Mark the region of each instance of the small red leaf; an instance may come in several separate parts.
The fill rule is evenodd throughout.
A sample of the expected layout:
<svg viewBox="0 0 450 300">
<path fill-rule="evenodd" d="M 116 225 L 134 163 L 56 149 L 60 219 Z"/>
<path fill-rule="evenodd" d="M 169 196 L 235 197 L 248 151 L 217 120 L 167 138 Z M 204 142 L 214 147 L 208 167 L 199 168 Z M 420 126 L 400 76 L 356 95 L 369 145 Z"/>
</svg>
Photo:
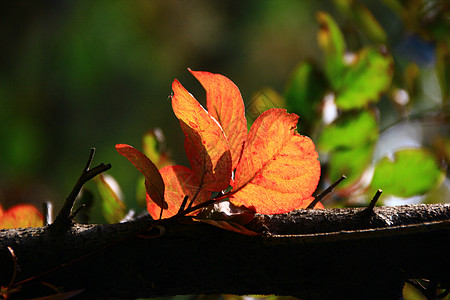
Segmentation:
<svg viewBox="0 0 450 300">
<path fill-rule="evenodd" d="M 131 146 L 124 144 L 117 144 L 116 149 L 119 153 L 125 157 L 143 174 L 146 179 L 145 184 L 147 194 L 149 194 L 154 202 L 160 207 L 164 208 L 167 206 L 164 202 L 164 191 L 165 189 L 163 180 L 160 173 L 157 168 L 154 164 L 149 158 L 139 151 Z"/>
<path fill-rule="evenodd" d="M 27 204 L 20 204 L 12 207 L 6 211 L 1 210 L 0 206 L 0 217 L 1 215 L 0 224 L 0 229 L 22 228 L 31 227 L 38 227 L 43 226 L 43 216 L 39 212 L 33 205 Z"/>
<path fill-rule="evenodd" d="M 219 122 L 227 138 L 229 148 L 231 152 L 232 160 L 232 171 L 236 168 L 238 162 L 242 151 L 243 144 L 247 135 L 247 124 L 245 116 L 245 109 L 243 100 L 240 92 L 238 88 L 233 82 L 223 75 L 206 72 L 188 70 L 193 74 L 206 90 L 207 106 L 209 114 Z"/>
<path fill-rule="evenodd" d="M 167 166 L 161 169 L 160 172 L 165 184 L 165 189 L 164 198 L 168 206 L 163 212 L 162 218 L 169 218 L 177 213 L 185 196 L 188 196 L 188 202 L 195 197 L 197 197 L 193 205 L 199 204 L 209 199 L 212 193 L 205 191 L 199 191 L 199 182 L 192 170 L 183 166 L 178 165 L 174 166 Z M 160 207 L 154 203 L 153 198 L 149 195 L 147 195 L 147 210 L 153 219 L 158 219 L 161 211 Z"/>
<path fill-rule="evenodd" d="M 255 209 L 257 213 L 272 214 L 288 212 L 295 209 L 304 208 L 312 201 L 311 196 L 317 186 L 320 176 L 320 166 L 313 142 L 307 137 L 299 135 L 295 130 L 298 118 L 296 114 L 289 114 L 283 109 L 269 109 L 258 117 L 251 128 L 243 152 L 242 157 L 237 167 L 235 177 L 232 194 L 230 200 L 233 204 Z"/>
<path fill-rule="evenodd" d="M 185 135 L 185 150 L 191 165 L 192 169 L 199 181 L 200 188 L 212 191 L 219 191 L 228 187 L 230 183 L 232 162 L 227 140 L 219 124 L 177 80 L 174 80 L 172 87 L 174 94 L 172 98 L 172 105 L 174 113 L 180 121 L 181 127 Z"/>
</svg>

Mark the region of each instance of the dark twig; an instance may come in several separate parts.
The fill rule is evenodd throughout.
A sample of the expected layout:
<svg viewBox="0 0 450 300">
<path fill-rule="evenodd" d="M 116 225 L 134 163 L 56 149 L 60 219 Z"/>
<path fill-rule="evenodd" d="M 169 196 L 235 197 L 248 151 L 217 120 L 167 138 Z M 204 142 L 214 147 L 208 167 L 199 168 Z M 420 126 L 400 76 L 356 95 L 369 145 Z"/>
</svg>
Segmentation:
<svg viewBox="0 0 450 300">
<path fill-rule="evenodd" d="M 108 164 L 101 164 L 97 166 L 92 169 L 89 169 L 93 159 L 95 152 L 95 148 L 91 148 L 89 158 L 83 171 L 71 192 L 67 198 L 62 208 L 51 227 L 64 229 L 71 224 L 72 220 L 71 216 L 73 207 L 76 199 L 84 184 L 96 176 L 110 169 L 112 165 Z"/>
<path fill-rule="evenodd" d="M 373 212 L 375 206 L 377 201 L 378 201 L 379 198 L 382 193 L 382 190 L 380 189 L 378 189 L 376 193 L 366 209 L 367 212 Z"/>
<path fill-rule="evenodd" d="M 174 216 L 172 217 L 178 217 L 185 216 L 190 213 L 197 210 L 205 207 L 216 202 L 216 200 L 215 199 L 211 199 L 207 201 L 206 201 L 194 206 L 186 208 L 186 209 L 181 212 L 179 212 Z"/>
<path fill-rule="evenodd" d="M 184 198 L 182 203 L 177 213 L 177 214 L 181 214 L 184 210 L 188 200 L 189 196 L 187 194 Z"/>
<path fill-rule="evenodd" d="M 76 210 L 71 213 L 69 217 L 71 218 L 69 219 L 73 219 L 77 216 L 80 211 L 86 207 L 86 204 L 83 204 L 79 206 Z"/>
<path fill-rule="evenodd" d="M 315 198 L 309 205 L 307 208 L 307 209 L 311 209 L 315 207 L 315 205 L 319 202 L 326 196 L 333 191 L 333 190 L 339 183 L 345 179 L 346 179 L 346 175 L 342 175 L 336 182 L 331 185 L 321 193 L 317 196 Z"/>
</svg>

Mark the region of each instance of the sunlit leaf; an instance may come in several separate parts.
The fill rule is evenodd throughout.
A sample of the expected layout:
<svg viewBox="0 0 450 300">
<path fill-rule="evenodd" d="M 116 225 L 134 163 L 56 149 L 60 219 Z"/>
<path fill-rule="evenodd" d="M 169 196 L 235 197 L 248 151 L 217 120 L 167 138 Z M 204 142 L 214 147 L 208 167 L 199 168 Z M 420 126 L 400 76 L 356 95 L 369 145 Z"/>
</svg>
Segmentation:
<svg viewBox="0 0 450 300">
<path fill-rule="evenodd" d="M 201 203 L 209 199 L 212 193 L 204 190 L 199 190 L 200 183 L 192 170 L 183 166 L 177 165 L 175 166 L 167 166 L 161 169 L 160 172 L 165 184 L 165 192 L 164 197 L 168 207 L 163 211 L 162 218 L 169 218 L 177 213 L 183 201 L 185 196 L 188 196 L 188 202 L 194 198 L 196 199 L 193 205 Z M 161 209 L 148 194 L 147 197 L 147 210 L 153 219 L 159 219 Z"/>
<path fill-rule="evenodd" d="M 298 125 L 301 127 L 305 121 L 311 123 L 316 120 L 319 112 L 319 104 L 324 95 L 326 88 L 325 80 L 322 75 L 311 62 L 303 62 L 295 69 L 284 93 L 285 98 L 288 111 L 298 113 L 302 118 L 302 122 Z"/>
<path fill-rule="evenodd" d="M 335 4 L 341 13 L 351 20 L 359 30 L 363 31 L 365 35 L 375 43 L 378 44 L 385 44 L 387 41 L 387 36 L 385 31 L 373 15 L 368 8 L 363 5 L 358 1 L 352 0 L 334 0 Z"/>
<path fill-rule="evenodd" d="M 237 223 L 226 221 L 221 220 L 205 219 L 195 219 L 201 222 L 205 223 L 230 231 L 239 233 L 245 235 L 252 236 L 256 236 L 261 234 L 253 231 L 252 231 Z"/>
<path fill-rule="evenodd" d="M 318 141 L 318 147 L 323 151 L 331 151 L 339 149 L 346 149 L 364 146 L 377 140 L 379 131 L 377 122 L 374 115 L 371 112 L 364 110 L 355 115 L 353 113 L 340 118 L 334 123 L 324 128 Z"/>
<path fill-rule="evenodd" d="M 43 216 L 39 212 L 33 205 L 27 204 L 20 204 L 12 207 L 5 211 L 0 209 L 1 218 L 0 219 L 0 229 L 22 228 L 31 227 L 38 227 L 43 226 Z"/>
<path fill-rule="evenodd" d="M 243 100 L 240 92 L 238 88 L 233 82 L 223 75 L 206 72 L 195 71 L 189 70 L 202 85 L 206 91 L 208 113 L 219 123 L 223 130 L 227 139 L 232 159 L 232 170 L 235 169 L 241 154 L 243 144 L 246 138 L 247 132 L 247 123 L 245 117 L 245 109 Z"/>
<path fill-rule="evenodd" d="M 220 125 L 176 79 L 172 85 L 173 92 L 172 103 L 173 110 L 180 122 L 181 127 L 185 135 L 185 150 L 194 173 L 198 179 L 201 188 L 213 191 L 218 191 L 228 188 L 231 177 L 232 159 L 227 139 Z"/>
<path fill-rule="evenodd" d="M 409 197 L 426 193 L 435 187 L 440 183 L 443 172 L 438 165 L 434 156 L 424 149 L 404 149 L 396 152 L 392 161 L 387 157 L 383 158 L 376 164 L 374 174 L 371 185 L 373 189 L 382 189 L 384 194 L 391 194 L 400 197 Z"/>
<path fill-rule="evenodd" d="M 341 110 L 357 109 L 365 107 L 370 103 L 377 102 L 381 97 L 382 93 L 386 92 L 391 83 L 393 72 L 393 60 L 390 54 L 388 54 L 386 49 L 365 48 L 357 54 L 357 62 L 353 65 L 349 66 L 343 77 L 341 87 L 336 90 L 336 104 Z"/>
<path fill-rule="evenodd" d="M 319 46 L 323 49 L 325 56 L 325 73 L 334 90 L 341 88 L 342 84 L 342 76 L 345 70 L 344 55 L 346 48 L 346 44 L 343 36 L 337 24 L 331 16 L 323 11 L 319 11 L 316 16 L 318 22 L 320 27 L 318 33 L 318 38 Z"/>
<path fill-rule="evenodd" d="M 265 112 L 253 123 L 246 141 L 241 159 L 236 170 L 233 192 L 230 200 L 233 204 L 253 209 L 257 212 L 267 214 L 282 213 L 305 207 L 312 201 L 311 195 L 317 187 L 320 175 L 320 166 L 313 142 L 307 137 L 299 135 L 295 130 L 298 118 L 296 114 L 289 114 L 283 109 L 270 109 Z"/>
<path fill-rule="evenodd" d="M 164 200 L 164 183 L 160 173 L 157 168 L 151 160 L 142 153 L 131 146 L 123 144 L 117 144 L 116 149 L 119 153 L 128 159 L 144 176 L 146 178 L 145 183 L 146 190 L 153 200 L 157 204 L 161 207 L 166 207 Z"/>
<path fill-rule="evenodd" d="M 126 206 L 123 201 L 122 197 L 123 197 L 117 182 L 116 182 L 114 178 L 109 175 L 101 174 L 94 178 L 102 201 L 102 213 L 105 219 L 109 223 L 118 223 L 125 217 L 127 210 Z"/>
<path fill-rule="evenodd" d="M 340 149 L 333 152 L 330 156 L 328 169 L 329 179 L 333 183 L 343 175 L 347 175 L 347 179 L 342 182 L 337 188 L 339 190 L 343 190 L 354 185 L 361 177 L 366 169 L 368 168 L 371 162 L 374 148 L 373 142 L 366 145 L 354 148 Z"/>
</svg>

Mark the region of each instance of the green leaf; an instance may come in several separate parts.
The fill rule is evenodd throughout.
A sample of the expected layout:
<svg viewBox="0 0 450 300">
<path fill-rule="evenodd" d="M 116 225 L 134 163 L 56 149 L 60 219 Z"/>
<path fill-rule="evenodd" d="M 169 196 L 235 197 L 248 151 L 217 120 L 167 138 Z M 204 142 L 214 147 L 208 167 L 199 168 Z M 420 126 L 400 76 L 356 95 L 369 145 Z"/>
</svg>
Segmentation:
<svg viewBox="0 0 450 300">
<path fill-rule="evenodd" d="M 320 27 L 318 33 L 318 40 L 319 46 L 323 49 L 325 56 L 325 73 L 331 84 L 334 90 L 341 87 L 342 76 L 345 71 L 344 56 L 346 45 L 344 38 L 337 24 L 331 16 L 323 11 L 319 11 L 316 16 L 318 22 Z"/>
<path fill-rule="evenodd" d="M 373 42 L 377 44 L 386 44 L 387 40 L 387 36 L 385 31 L 380 24 L 375 18 L 372 14 L 369 9 L 357 1 L 349 0 L 334 0 L 334 4 L 340 12 L 353 22 L 355 26 L 359 29 Z"/>
<path fill-rule="evenodd" d="M 302 62 L 293 72 L 291 79 L 286 88 L 284 95 L 288 111 L 299 114 L 301 119 L 300 126 L 305 122 L 310 123 L 318 119 L 317 115 L 319 111 L 319 105 L 326 90 L 326 86 L 325 79 L 321 73 L 317 69 L 314 64 L 307 62 Z"/>
<path fill-rule="evenodd" d="M 174 163 L 170 159 L 166 151 L 166 144 L 165 137 L 162 130 L 160 128 L 156 128 L 148 131 L 143 137 L 143 152 L 155 165 L 159 169 L 160 169 L 168 165 L 172 165 Z"/>
<path fill-rule="evenodd" d="M 365 146 L 356 148 L 339 150 L 332 153 L 329 163 L 329 181 L 334 182 L 343 175 L 347 175 L 347 179 L 342 182 L 337 188 L 341 190 L 354 185 L 361 177 L 371 162 L 374 146 L 374 144 L 369 144 Z"/>
<path fill-rule="evenodd" d="M 137 181 L 136 192 L 136 200 L 139 207 L 146 208 L 147 203 L 146 202 L 146 195 L 145 178 L 144 176 L 140 176 Z"/>
<path fill-rule="evenodd" d="M 424 194 L 436 187 L 440 183 L 443 172 L 440 168 L 433 155 L 423 149 L 408 149 L 396 151 L 393 161 L 386 156 L 376 164 L 371 185 L 372 189 L 382 189 L 384 194 L 389 194 L 400 197 L 410 197 L 416 195 Z"/>
<path fill-rule="evenodd" d="M 365 107 L 370 103 L 374 103 L 378 101 L 383 93 L 388 90 L 392 80 L 393 72 L 393 60 L 390 54 L 387 53 L 385 49 L 376 49 L 368 47 L 361 50 L 357 55 L 357 60 L 355 64 L 348 67 L 348 69 L 343 78 L 341 88 L 335 90 L 336 94 L 336 103 L 339 108 L 343 110 L 358 109 Z"/>
<path fill-rule="evenodd" d="M 121 198 L 121 194 L 120 189 L 116 181 L 109 175 L 101 174 L 96 177 L 94 181 L 96 182 L 99 193 L 102 199 L 102 213 L 104 217 L 108 223 L 117 223 L 125 217 L 126 213 L 126 207 Z"/>
<path fill-rule="evenodd" d="M 348 114 L 341 117 L 331 125 L 324 128 L 318 140 L 318 146 L 320 150 L 326 152 L 344 148 L 354 148 L 364 146 L 377 140 L 379 131 L 376 118 L 373 113 L 366 111 L 362 111 L 356 115 L 352 114 Z"/>
</svg>

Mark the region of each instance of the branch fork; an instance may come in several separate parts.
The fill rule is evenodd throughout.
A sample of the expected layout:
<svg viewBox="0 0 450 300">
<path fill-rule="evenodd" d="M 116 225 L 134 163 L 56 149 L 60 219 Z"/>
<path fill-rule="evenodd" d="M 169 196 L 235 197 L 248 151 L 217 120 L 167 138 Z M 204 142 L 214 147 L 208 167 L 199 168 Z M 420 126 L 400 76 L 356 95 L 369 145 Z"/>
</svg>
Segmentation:
<svg viewBox="0 0 450 300">
<path fill-rule="evenodd" d="M 110 169 L 112 164 L 101 164 L 91 169 L 90 168 L 92 162 L 94 157 L 95 152 L 95 148 L 91 148 L 90 154 L 87 162 L 79 178 L 65 202 L 61 210 L 55 220 L 49 227 L 63 232 L 67 230 L 73 223 L 73 219 L 83 206 L 72 212 L 73 207 L 77 197 L 85 183 L 92 179 L 96 176 Z"/>
</svg>

